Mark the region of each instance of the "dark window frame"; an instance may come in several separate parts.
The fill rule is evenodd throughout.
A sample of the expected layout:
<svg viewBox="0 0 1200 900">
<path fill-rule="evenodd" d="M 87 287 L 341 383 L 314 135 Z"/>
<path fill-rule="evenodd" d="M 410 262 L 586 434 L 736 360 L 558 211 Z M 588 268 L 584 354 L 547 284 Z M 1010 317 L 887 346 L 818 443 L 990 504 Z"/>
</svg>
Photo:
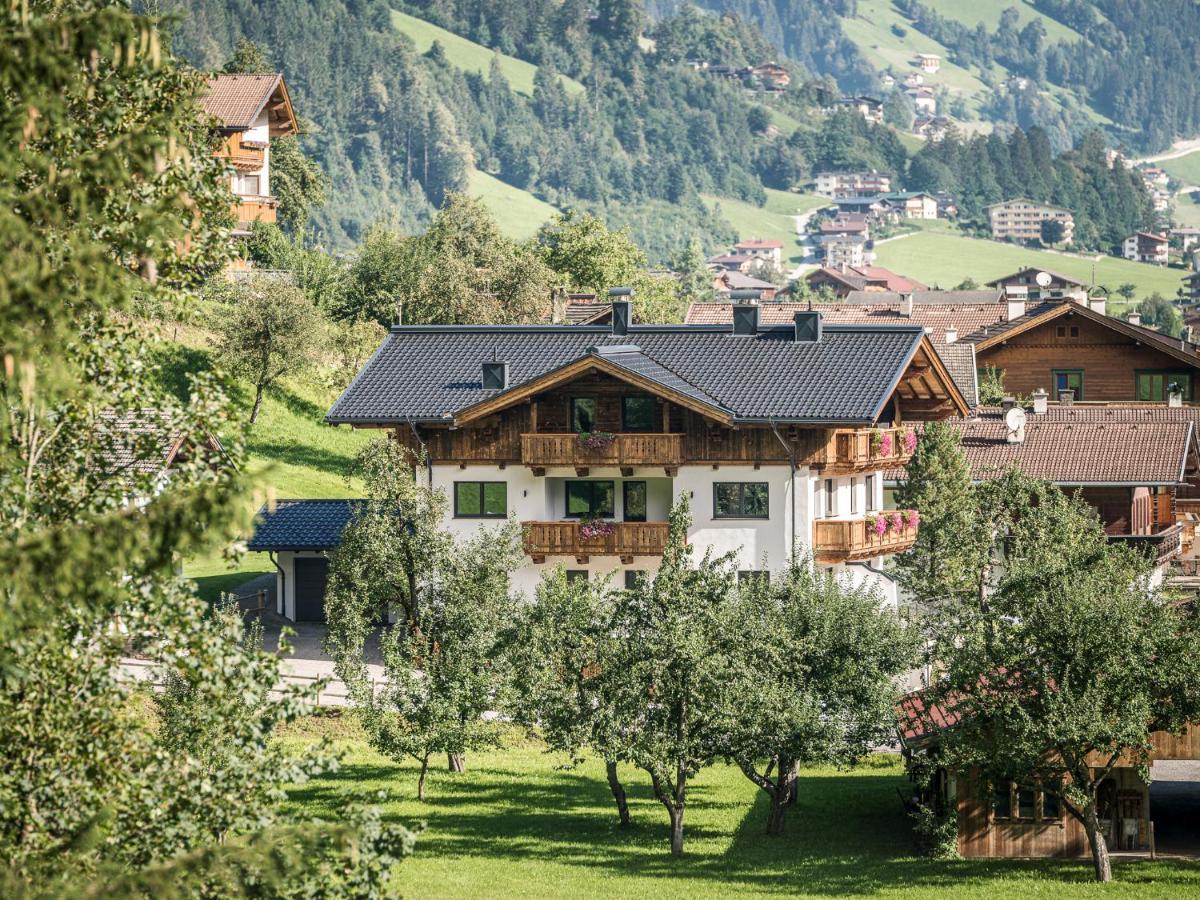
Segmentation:
<svg viewBox="0 0 1200 900">
<path fill-rule="evenodd" d="M 470 519 L 504 519 L 508 517 L 507 489 L 508 485 L 506 481 L 478 480 L 453 481 L 453 518 Z M 460 505 L 459 487 L 468 485 L 479 485 L 479 513 L 462 512 Z M 504 513 L 486 513 L 485 490 L 488 485 L 499 485 L 504 488 Z"/>
<path fill-rule="evenodd" d="M 586 582 L 590 581 L 590 572 L 585 569 L 565 569 L 565 576 L 568 583 L 572 583 L 576 581 L 582 581 Z"/>
<path fill-rule="evenodd" d="M 769 482 L 713 482 L 713 518 L 723 520 L 748 520 L 761 521 L 770 519 L 770 499 Z M 751 485 L 764 487 L 766 494 L 763 515 L 749 515 L 745 513 L 746 505 L 745 501 L 746 487 Z M 734 486 L 738 487 L 738 512 L 734 514 L 722 514 L 718 512 L 718 493 L 722 487 Z"/>
<path fill-rule="evenodd" d="M 1167 402 L 1169 396 L 1168 385 L 1175 380 L 1172 376 L 1183 376 L 1182 383 L 1184 387 L 1183 398 L 1184 402 L 1191 402 L 1193 394 L 1193 377 L 1192 373 L 1175 369 L 1136 369 L 1134 374 L 1135 380 L 1135 400 L 1143 402 Z M 1147 401 L 1142 401 L 1140 386 L 1141 378 L 1148 377 L 1163 376 L 1163 394 L 1161 398 L 1152 398 Z"/>
<path fill-rule="evenodd" d="M 598 403 L 595 397 L 571 397 L 569 403 L 569 422 L 572 433 L 589 433 L 596 430 L 596 423 Z M 577 426 L 577 417 L 576 410 L 578 404 L 590 404 L 591 429 L 584 429 Z"/>
<path fill-rule="evenodd" d="M 622 520 L 628 522 L 643 523 L 647 521 L 648 513 L 648 483 L 644 480 L 633 479 L 635 480 L 626 480 L 622 482 Z M 629 510 L 629 488 L 634 485 L 640 485 L 644 493 L 643 501 L 644 507 L 642 514 L 640 518 L 631 518 Z"/>
<path fill-rule="evenodd" d="M 651 395 L 630 395 L 621 397 L 621 427 L 623 432 L 630 433 L 653 433 L 657 428 L 656 416 L 658 409 L 657 398 Z M 650 407 L 650 415 L 648 425 L 644 427 L 631 427 L 629 417 L 628 405 L 631 401 L 644 402 L 648 403 Z"/>
<path fill-rule="evenodd" d="M 568 479 L 564 485 L 564 513 L 566 517 L 571 519 L 594 518 L 601 518 L 614 519 L 616 514 L 616 481 L 611 479 Z M 588 512 L 570 512 L 571 486 L 577 484 L 592 486 Z M 594 512 L 595 489 L 597 485 L 611 485 L 610 495 L 612 502 L 612 508 L 607 512 Z"/>
</svg>

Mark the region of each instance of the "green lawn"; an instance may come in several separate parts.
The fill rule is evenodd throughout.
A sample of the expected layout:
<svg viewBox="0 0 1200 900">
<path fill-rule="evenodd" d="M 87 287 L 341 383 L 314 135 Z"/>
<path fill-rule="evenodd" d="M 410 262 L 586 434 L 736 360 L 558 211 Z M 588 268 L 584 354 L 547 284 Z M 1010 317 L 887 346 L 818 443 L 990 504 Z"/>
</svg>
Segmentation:
<svg viewBox="0 0 1200 900">
<path fill-rule="evenodd" d="M 559 212 L 556 208 L 528 192 L 510 185 L 493 176 L 476 169 L 470 172 L 468 193 L 480 198 L 492 213 L 504 234 L 516 240 L 523 240 L 532 236 L 542 224 Z"/>
<path fill-rule="evenodd" d="M 266 394 L 258 422 L 251 428 L 247 441 L 250 470 L 262 492 L 271 491 L 277 499 L 346 497 L 360 494 L 359 486 L 347 483 L 346 476 L 357 450 L 377 433 L 325 425 L 323 416 L 340 392 L 337 387 L 287 379 Z M 184 573 L 196 581 L 202 596 L 211 600 L 256 575 L 273 570 L 266 554 L 247 554 L 232 566 L 223 558 L 221 548 L 215 548 L 208 553 L 185 561 Z M 181 343 L 161 343 L 158 352 L 168 382 L 182 392 L 186 373 L 202 370 L 211 364 L 203 333 L 187 330 Z M 249 386 L 240 385 L 235 398 L 247 417 L 252 396 Z"/>
<path fill-rule="evenodd" d="M 498 58 L 501 72 L 513 90 L 529 95 L 533 93 L 533 79 L 538 67 L 518 58 L 501 54 L 424 20 L 398 11 L 392 10 L 392 25 L 412 40 L 418 52 L 425 53 L 436 39 L 443 47 L 447 60 L 455 67 L 464 71 L 488 74 L 493 58 Z M 562 74 L 561 80 L 568 93 L 576 94 L 584 92 L 584 85 Z"/>
<path fill-rule="evenodd" d="M 1156 291 L 1172 299 L 1186 272 L 1105 256 L 1095 261 L 1078 257 L 1028 249 L 1009 244 L 972 238 L 942 231 L 924 230 L 917 234 L 876 245 L 876 264 L 934 285 L 947 289 L 969 277 L 981 284 L 1027 266 L 1039 266 L 1090 282 L 1094 265 L 1096 283 L 1107 286 L 1111 290 L 1126 282 L 1136 284 L 1139 299 Z"/>
<path fill-rule="evenodd" d="M 1200 185 L 1200 149 L 1182 156 L 1152 164 L 1165 170 L 1173 178 L 1188 186 L 1195 185 Z"/>
<path fill-rule="evenodd" d="M 340 770 L 289 790 L 289 813 L 339 820 L 348 804 L 377 802 L 381 790 L 387 816 L 404 825 L 427 824 L 414 853 L 397 871 L 396 892 L 413 897 L 614 897 L 695 898 L 717 896 L 861 896 L 906 898 L 955 897 L 1165 897 L 1200 891 L 1200 868 L 1193 862 L 1115 861 L 1115 884 L 1102 888 L 1092 883 L 1086 861 L 931 861 L 913 857 L 907 820 L 896 791 L 909 789 L 897 756 L 875 756 L 848 773 L 822 768 L 806 769 L 799 781 L 799 804 L 790 811 L 784 838 L 765 837 L 766 797 L 734 767 L 719 765 L 703 770 L 691 785 L 685 817 L 685 856 L 679 860 L 669 856 L 667 814 L 652 797 L 647 778 L 635 769 L 621 767 L 631 804 L 632 828 L 619 829 L 602 765 L 592 760 L 575 769 L 563 769 L 564 758 L 544 753 L 535 743 L 514 737 L 511 748 L 468 755 L 468 772 L 454 776 L 438 769 L 431 773 L 427 803 L 415 801 L 416 764 L 397 765 L 366 747 L 347 719 L 309 719 L 291 732 L 299 746 L 331 732 L 346 755 Z"/>
<path fill-rule="evenodd" d="M 828 199 L 809 194 L 798 194 L 785 191 L 767 189 L 767 203 L 762 207 L 736 199 L 705 195 L 703 199 L 710 208 L 719 207 L 722 216 L 734 227 L 740 239 L 762 238 L 781 240 L 784 244 L 784 258 L 799 262 L 799 248 L 793 216 L 829 204 Z"/>
<path fill-rule="evenodd" d="M 1185 227 L 1200 227 L 1200 205 L 1196 200 L 1197 192 L 1179 193 L 1174 199 L 1174 213 L 1173 217 L 1175 224 Z"/>
<path fill-rule="evenodd" d="M 994 31 L 999 24 L 1002 13 L 1009 8 L 1015 8 L 1019 14 L 1019 29 L 1035 19 L 1040 20 L 1046 29 L 1046 40 L 1050 42 L 1065 41 L 1072 42 L 1079 41 L 1082 36 L 1073 29 L 1051 17 L 1035 10 L 1030 0 L 971 0 L 967 2 L 960 0 L 925 0 L 925 5 L 945 17 L 973 27 L 982 22 L 989 31 Z"/>
</svg>

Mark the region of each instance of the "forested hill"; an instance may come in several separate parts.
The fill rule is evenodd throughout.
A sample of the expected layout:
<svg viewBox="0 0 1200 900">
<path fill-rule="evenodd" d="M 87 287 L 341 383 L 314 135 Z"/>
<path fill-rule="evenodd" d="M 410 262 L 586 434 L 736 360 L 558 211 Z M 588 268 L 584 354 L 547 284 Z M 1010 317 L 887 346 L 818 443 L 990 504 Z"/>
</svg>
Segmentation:
<svg viewBox="0 0 1200 900">
<path fill-rule="evenodd" d="M 446 31 L 422 53 L 403 31 L 414 24 L 456 25 L 455 17 L 410 5 L 414 17 L 382 0 L 171 0 L 177 14 L 173 50 L 201 68 L 219 68 L 242 37 L 260 44 L 287 78 L 299 115 L 311 123 L 304 145 L 332 178 L 329 202 L 312 216 L 319 239 L 342 247 L 360 240 L 367 224 L 391 216 L 407 231 L 421 226 L 451 191 L 466 189 L 474 168 L 560 208 L 571 204 L 597 211 L 613 224 L 626 224 L 656 260 L 699 238 L 706 248 L 716 248 L 733 235 L 700 201 L 705 194 L 762 203 L 765 185 L 789 188 L 798 172 L 780 157 L 797 157 L 781 141 L 833 95 L 818 83 L 803 84 L 803 72 L 784 95 L 750 94 L 741 81 L 698 74 L 682 61 L 704 44 L 742 62 L 760 62 L 773 51 L 758 31 L 746 24 L 692 13 L 682 25 L 668 21 L 658 26 L 669 53 L 652 53 L 645 36 L 657 33 L 634 0 L 486 3 L 481 8 L 500 12 L 508 27 L 457 28 L 473 45 Z M 475 70 L 458 43 L 486 54 Z"/>
<path fill-rule="evenodd" d="M 1161 149 L 1180 137 L 1200 134 L 1200 14 L 1195 0 L 699 0 L 703 7 L 737 14 L 759 24 L 770 41 L 815 72 L 834 76 L 846 90 L 880 92 L 883 88 L 872 70 L 903 76 L 918 51 L 942 55 L 943 69 L 927 79 L 943 96 L 939 110 L 969 123 L 1039 125 L 1049 133 L 1057 150 L 1065 149 L 1088 128 L 1101 125 L 1112 144 L 1139 150 Z M 673 0 L 658 0 L 654 7 L 665 15 L 679 4 Z"/>
</svg>

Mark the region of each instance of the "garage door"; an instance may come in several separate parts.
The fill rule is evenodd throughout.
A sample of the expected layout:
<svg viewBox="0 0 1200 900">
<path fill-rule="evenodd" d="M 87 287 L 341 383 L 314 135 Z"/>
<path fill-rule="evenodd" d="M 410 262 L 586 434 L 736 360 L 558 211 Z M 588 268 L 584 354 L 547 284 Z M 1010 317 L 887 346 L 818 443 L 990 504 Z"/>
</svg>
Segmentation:
<svg viewBox="0 0 1200 900">
<path fill-rule="evenodd" d="M 328 571 L 328 560 L 324 558 L 296 558 L 294 571 L 295 587 L 295 620 L 301 622 L 324 622 L 326 619 L 324 603 Z"/>
</svg>

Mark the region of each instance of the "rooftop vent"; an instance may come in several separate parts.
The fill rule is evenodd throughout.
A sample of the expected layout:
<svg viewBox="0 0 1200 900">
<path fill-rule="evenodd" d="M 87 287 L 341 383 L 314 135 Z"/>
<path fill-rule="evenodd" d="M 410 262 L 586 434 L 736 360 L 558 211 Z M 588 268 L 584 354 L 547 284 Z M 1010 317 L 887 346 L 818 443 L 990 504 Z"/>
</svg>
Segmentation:
<svg viewBox="0 0 1200 900">
<path fill-rule="evenodd" d="M 1139 312 L 1135 310 L 1130 310 L 1127 315 L 1127 319 L 1128 323 L 1137 326 L 1141 326 L 1141 317 Z"/>
<path fill-rule="evenodd" d="M 958 339 L 958 333 L 956 327 L 948 327 L 945 333 L 945 344 L 951 344 L 956 343 Z"/>
<path fill-rule="evenodd" d="M 735 291 L 731 293 L 731 298 L 734 302 L 732 308 L 733 334 L 737 336 L 752 336 L 757 334 L 759 322 L 759 309 L 758 300 L 761 292 L 755 291 Z"/>
<path fill-rule="evenodd" d="M 1090 297 L 1090 299 L 1088 304 L 1091 310 L 1101 315 L 1106 315 L 1107 298 L 1104 296 Z"/>
<path fill-rule="evenodd" d="M 823 332 L 823 320 L 821 312 L 811 311 L 801 311 L 794 314 L 795 341 L 799 343 L 818 343 L 822 340 Z"/>
<path fill-rule="evenodd" d="M 900 301 L 899 312 L 902 317 L 910 318 L 913 313 L 913 296 L 911 292 L 905 292 L 901 294 Z"/>
<path fill-rule="evenodd" d="M 482 389 L 487 390 L 505 390 L 508 386 L 508 367 L 505 361 L 485 361 L 482 365 Z"/>
<path fill-rule="evenodd" d="M 1048 395 L 1046 391 L 1040 388 L 1032 393 L 1033 411 L 1034 415 L 1046 415 L 1048 408 Z"/>
<path fill-rule="evenodd" d="M 1064 406 L 1072 406 L 1075 399 L 1075 392 L 1072 388 L 1071 390 L 1061 390 L 1058 395 L 1060 404 Z"/>
<path fill-rule="evenodd" d="M 608 295 L 612 303 L 612 314 L 611 319 L 612 331 L 614 335 L 622 336 L 627 334 L 632 320 L 632 303 L 633 289 L 628 287 L 617 287 L 609 290 Z"/>
</svg>

